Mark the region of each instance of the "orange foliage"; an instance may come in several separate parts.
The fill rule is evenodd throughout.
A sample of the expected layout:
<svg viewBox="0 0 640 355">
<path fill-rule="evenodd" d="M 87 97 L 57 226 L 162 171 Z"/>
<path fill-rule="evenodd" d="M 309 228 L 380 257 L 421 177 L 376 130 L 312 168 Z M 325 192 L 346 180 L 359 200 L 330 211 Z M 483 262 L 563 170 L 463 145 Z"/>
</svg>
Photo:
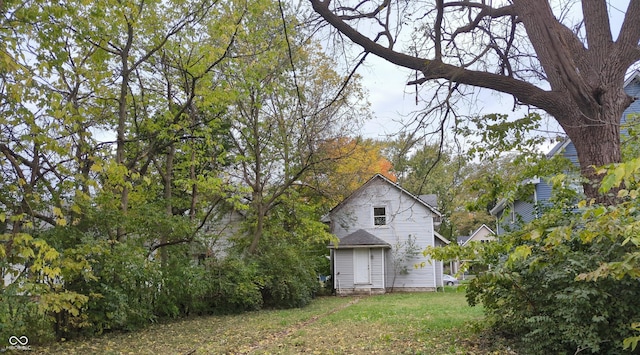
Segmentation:
<svg viewBox="0 0 640 355">
<path fill-rule="evenodd" d="M 386 177 L 395 183 L 398 179 L 392 171 L 393 166 L 391 162 L 382 155 L 386 143 L 369 139 L 364 139 L 343 137 L 326 143 L 322 149 L 328 162 L 323 168 L 322 174 L 326 183 L 325 189 L 331 192 L 333 202 L 338 202 L 345 198 L 373 176 L 378 173 Z"/>
</svg>

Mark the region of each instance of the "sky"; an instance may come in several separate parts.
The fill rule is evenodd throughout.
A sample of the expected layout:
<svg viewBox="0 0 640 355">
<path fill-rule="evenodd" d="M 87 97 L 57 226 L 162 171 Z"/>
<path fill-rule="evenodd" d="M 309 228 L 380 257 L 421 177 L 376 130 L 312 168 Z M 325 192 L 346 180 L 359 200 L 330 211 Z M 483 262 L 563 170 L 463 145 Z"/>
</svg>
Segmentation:
<svg viewBox="0 0 640 355">
<path fill-rule="evenodd" d="M 366 61 L 364 67 L 357 69 L 363 79 L 362 84 L 369 93 L 369 99 L 373 113 L 373 119 L 366 122 L 362 129 L 362 136 L 369 138 L 385 138 L 401 130 L 404 122 L 410 120 L 412 112 L 424 107 L 424 103 L 416 106 L 414 88 L 406 85 L 408 78 L 412 72 L 387 62 L 371 54 Z M 475 93 L 477 100 L 467 109 L 474 114 L 503 113 L 515 118 L 519 118 L 525 113 L 524 109 L 513 112 L 513 100 L 510 96 L 483 89 L 476 89 Z M 624 15 L 624 11 L 628 5 L 629 0 L 608 0 L 614 38 L 616 37 Z M 551 140 L 562 134 L 562 130 L 553 118 L 547 117 L 540 130 L 548 132 L 538 132 L 549 136 L 549 142 L 540 148 L 542 152 L 547 151 L 555 144 Z"/>
<path fill-rule="evenodd" d="M 413 73 L 407 69 L 399 67 L 377 57 L 369 56 L 365 66 L 358 71 L 362 75 L 364 88 L 369 91 L 369 99 L 374 117 L 365 123 L 362 129 L 362 136 L 366 138 L 383 139 L 390 137 L 402 130 L 404 125 L 411 120 L 415 112 L 425 108 L 425 102 L 420 102 L 416 106 L 415 93 L 415 88 L 406 84 Z M 513 112 L 513 100 L 511 96 L 486 89 L 474 88 L 475 99 L 466 107 L 462 108 L 465 114 L 479 114 L 502 113 L 518 119 L 527 113 L 525 107 Z M 547 117 L 541 128 L 544 132 L 537 132 L 545 135 L 549 138 L 548 142 L 539 148 L 543 152 L 550 150 L 555 143 L 554 139 L 563 132 L 553 118 Z M 450 128 L 446 133 L 452 140 L 452 132 Z"/>
</svg>

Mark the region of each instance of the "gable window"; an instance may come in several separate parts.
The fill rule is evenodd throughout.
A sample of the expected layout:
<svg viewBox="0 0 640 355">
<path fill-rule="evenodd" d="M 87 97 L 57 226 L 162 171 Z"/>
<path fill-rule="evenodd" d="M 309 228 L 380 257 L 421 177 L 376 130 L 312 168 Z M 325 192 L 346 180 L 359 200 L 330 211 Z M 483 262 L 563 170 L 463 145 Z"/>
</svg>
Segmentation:
<svg viewBox="0 0 640 355">
<path fill-rule="evenodd" d="M 374 207 L 374 225 L 377 226 L 382 226 L 387 224 L 386 215 L 386 208 L 384 207 Z"/>
</svg>

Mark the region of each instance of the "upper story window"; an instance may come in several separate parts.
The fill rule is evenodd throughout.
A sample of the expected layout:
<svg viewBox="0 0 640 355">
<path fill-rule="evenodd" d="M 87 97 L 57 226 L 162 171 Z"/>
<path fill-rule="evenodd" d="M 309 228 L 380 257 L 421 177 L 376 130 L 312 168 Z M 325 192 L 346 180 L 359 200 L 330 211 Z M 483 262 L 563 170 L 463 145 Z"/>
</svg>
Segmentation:
<svg viewBox="0 0 640 355">
<path fill-rule="evenodd" d="M 384 207 L 374 207 L 374 225 L 377 226 L 382 226 L 387 224 L 386 212 L 386 208 Z"/>
</svg>

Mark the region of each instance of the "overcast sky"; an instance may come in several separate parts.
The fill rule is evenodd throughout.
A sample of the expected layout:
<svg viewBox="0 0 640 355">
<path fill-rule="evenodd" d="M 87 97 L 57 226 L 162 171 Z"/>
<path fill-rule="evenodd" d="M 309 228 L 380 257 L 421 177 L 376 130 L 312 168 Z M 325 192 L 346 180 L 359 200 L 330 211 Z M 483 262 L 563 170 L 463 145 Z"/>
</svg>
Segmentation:
<svg viewBox="0 0 640 355">
<path fill-rule="evenodd" d="M 383 138 L 391 134 L 397 133 L 411 117 L 411 113 L 424 107 L 424 102 L 420 102 L 418 107 L 415 101 L 415 88 L 406 85 L 409 76 L 412 72 L 389 63 L 372 55 L 367 58 L 366 65 L 357 71 L 363 78 L 363 85 L 369 92 L 369 99 L 373 113 L 373 119 L 365 123 L 362 132 L 363 136 L 369 138 Z M 478 99 L 468 109 L 468 113 L 478 114 L 501 113 L 508 114 L 514 118 L 522 117 L 524 110 L 513 112 L 513 99 L 509 96 L 485 90 L 477 89 L 475 94 Z M 616 37 L 629 0 L 610 0 L 609 6 L 614 38 Z M 547 135 L 551 138 L 555 137 L 562 130 L 553 119 L 548 119 L 543 125 L 542 130 L 549 131 Z M 554 143 L 550 143 L 541 150 L 549 149 Z"/>
</svg>

